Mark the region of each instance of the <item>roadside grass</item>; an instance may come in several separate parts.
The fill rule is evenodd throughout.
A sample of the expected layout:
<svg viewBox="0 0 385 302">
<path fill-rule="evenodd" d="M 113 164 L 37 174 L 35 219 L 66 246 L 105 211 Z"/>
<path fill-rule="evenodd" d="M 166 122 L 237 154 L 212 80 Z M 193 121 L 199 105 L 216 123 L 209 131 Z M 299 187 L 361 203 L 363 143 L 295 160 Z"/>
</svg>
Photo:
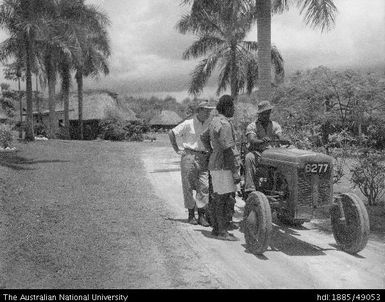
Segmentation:
<svg viewBox="0 0 385 302">
<path fill-rule="evenodd" d="M 146 261 L 155 253 L 150 246 L 142 247 L 138 242 L 137 233 L 141 230 L 150 236 L 154 232 L 165 242 L 172 237 L 167 232 L 163 203 L 153 193 L 139 157 L 140 152 L 145 148 L 147 143 L 134 143 L 99 141 L 92 142 L 51 140 L 26 143 L 15 141 L 14 146 L 20 151 L 0 155 L 0 254 L 0 288 L 29 286 L 33 288 L 50 287 L 54 284 L 61 284 L 70 288 L 99 288 L 110 281 L 107 271 L 113 265 L 106 255 L 118 255 L 122 246 L 128 245 L 132 267 L 129 273 L 134 275 L 147 267 Z M 131 286 L 136 288 L 152 286 L 132 277 Z M 154 221 L 160 226 L 159 230 L 150 229 L 149 220 Z M 114 183 L 109 182 L 110 178 L 116 179 Z M 146 255 L 143 259 L 135 255 Z"/>
</svg>

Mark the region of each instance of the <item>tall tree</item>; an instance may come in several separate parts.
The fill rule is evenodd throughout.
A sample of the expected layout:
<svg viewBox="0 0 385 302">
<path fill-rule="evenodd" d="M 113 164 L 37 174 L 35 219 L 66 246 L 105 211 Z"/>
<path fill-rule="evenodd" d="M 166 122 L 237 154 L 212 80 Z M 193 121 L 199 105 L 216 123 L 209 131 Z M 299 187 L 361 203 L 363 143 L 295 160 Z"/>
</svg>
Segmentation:
<svg viewBox="0 0 385 302">
<path fill-rule="evenodd" d="M 96 77 L 101 73 L 106 75 L 109 73 L 108 58 L 111 54 L 109 35 L 108 36 L 107 28 L 110 24 L 109 17 L 92 5 L 87 5 L 83 11 L 83 18 L 84 22 L 79 32 L 79 41 L 81 49 L 81 54 L 74 63 L 74 67 L 76 71 L 75 78 L 77 83 L 78 99 L 78 109 L 79 131 L 80 139 L 83 139 L 83 78 L 89 76 Z"/>
<path fill-rule="evenodd" d="M 305 14 L 304 19 L 307 24 L 314 28 L 320 28 L 321 31 L 328 30 L 334 25 L 337 9 L 334 4 L 334 0 L 255 0 L 254 7 L 256 11 L 257 23 L 258 42 L 261 51 L 258 53 L 259 71 L 260 86 L 259 87 L 259 99 L 270 100 L 272 95 L 271 88 L 271 61 L 269 55 L 271 47 L 271 13 L 281 13 L 289 9 L 291 4 L 295 4 L 300 10 L 300 14 Z M 249 3 L 251 1 L 245 0 Z"/>
<path fill-rule="evenodd" d="M 49 100 L 49 137 L 53 139 L 56 135 L 57 126 L 56 107 L 56 84 L 58 72 L 62 77 L 62 92 L 64 104 L 65 120 L 65 128 L 64 136 L 69 139 L 69 123 L 68 110 L 69 112 L 68 98 L 70 86 L 70 69 L 73 56 L 79 55 L 80 51 L 80 47 L 76 35 L 75 29 L 79 11 L 78 11 L 80 0 L 52 0 L 46 1 L 45 10 L 47 19 L 46 26 L 46 30 L 41 38 L 40 48 L 42 53 L 42 59 L 48 84 Z"/>
<path fill-rule="evenodd" d="M 26 130 L 25 140 L 34 140 L 33 126 L 32 99 L 32 68 L 36 54 L 35 48 L 35 44 L 42 30 L 44 22 L 44 10 L 45 0 L 4 0 L 0 7 L 0 26 L 7 31 L 10 37 L 1 43 L 0 50 L 0 60 L 6 60 L 10 58 L 23 58 L 26 75 L 26 99 L 27 107 Z"/>
<path fill-rule="evenodd" d="M 190 87 L 189 92 L 195 94 L 200 93 L 211 75 L 214 69 L 219 65 L 220 72 L 217 93 L 219 94 L 229 86 L 231 90 L 231 94 L 236 97 L 241 89 L 245 89 L 249 94 L 257 83 L 258 68 L 257 55 L 259 48 L 256 42 L 244 40 L 248 32 L 250 31 L 255 19 L 254 10 L 247 10 L 241 1 L 223 0 L 216 0 L 212 1 L 194 1 L 189 15 L 184 15 L 177 25 L 177 27 L 181 33 L 191 32 L 198 36 L 198 40 L 194 42 L 192 46 L 185 51 L 183 55 L 185 59 L 195 58 L 206 56 L 195 69 L 192 75 L 192 81 Z M 270 59 L 275 67 L 276 74 L 283 76 L 284 72 L 283 65 L 283 60 L 275 46 L 270 52 Z"/>
<path fill-rule="evenodd" d="M 258 51 L 258 62 L 259 94 L 259 99 L 271 99 L 271 60 L 270 53 L 272 49 L 271 42 L 271 17 L 272 13 L 281 13 L 288 10 L 292 5 L 296 5 L 299 9 L 300 13 L 304 15 L 304 19 L 306 24 L 314 28 L 320 28 L 322 32 L 331 29 L 335 23 L 337 9 L 334 4 L 334 0 L 233 0 L 233 2 L 237 2 L 242 11 L 248 11 L 257 19 L 257 32 L 258 36 L 257 40 L 260 51 Z M 192 3 L 192 9 L 201 10 L 201 6 L 207 6 L 213 8 L 212 3 L 216 1 L 208 0 L 183 0 L 182 3 Z"/>
</svg>

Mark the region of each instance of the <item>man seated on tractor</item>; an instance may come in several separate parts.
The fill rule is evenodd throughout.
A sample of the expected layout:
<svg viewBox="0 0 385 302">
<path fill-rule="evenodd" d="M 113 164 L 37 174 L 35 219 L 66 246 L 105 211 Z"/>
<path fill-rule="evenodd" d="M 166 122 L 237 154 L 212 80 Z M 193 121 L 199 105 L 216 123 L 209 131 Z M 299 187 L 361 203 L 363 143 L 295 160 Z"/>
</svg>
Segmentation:
<svg viewBox="0 0 385 302">
<path fill-rule="evenodd" d="M 279 140 L 283 143 L 288 144 L 291 142 L 282 136 L 282 127 L 276 122 L 269 119 L 274 106 L 271 105 L 269 101 L 263 101 L 258 104 L 258 112 L 257 110 L 258 117 L 256 121 L 249 124 L 246 129 L 247 145 L 249 151 L 246 155 L 245 160 L 245 187 L 246 199 L 249 193 L 256 190 L 255 184 L 257 173 L 257 166 L 261 159 L 261 153 L 268 148 L 272 140 Z"/>
</svg>

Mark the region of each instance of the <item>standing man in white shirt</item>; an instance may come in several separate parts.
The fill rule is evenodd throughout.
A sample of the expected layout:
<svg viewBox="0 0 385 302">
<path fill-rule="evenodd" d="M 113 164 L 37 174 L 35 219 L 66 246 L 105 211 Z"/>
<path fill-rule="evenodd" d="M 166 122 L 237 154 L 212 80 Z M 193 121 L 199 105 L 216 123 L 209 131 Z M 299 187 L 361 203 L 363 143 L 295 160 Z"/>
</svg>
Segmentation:
<svg viewBox="0 0 385 302">
<path fill-rule="evenodd" d="M 195 225 L 199 224 L 208 228 L 209 224 L 205 217 L 205 211 L 207 207 L 209 195 L 208 168 L 208 163 L 209 155 L 207 150 L 201 141 L 200 136 L 207 128 L 211 111 L 216 106 L 210 105 L 208 101 L 203 101 L 198 106 L 196 114 L 179 124 L 169 132 L 169 138 L 172 146 L 175 152 L 181 155 L 181 175 L 184 199 L 184 205 L 188 210 L 188 223 Z M 184 149 L 180 149 L 177 143 L 177 137 L 181 138 Z M 197 208 L 198 214 L 198 221 L 195 216 L 195 207 Z M 194 198 L 193 191 L 197 192 Z"/>
</svg>

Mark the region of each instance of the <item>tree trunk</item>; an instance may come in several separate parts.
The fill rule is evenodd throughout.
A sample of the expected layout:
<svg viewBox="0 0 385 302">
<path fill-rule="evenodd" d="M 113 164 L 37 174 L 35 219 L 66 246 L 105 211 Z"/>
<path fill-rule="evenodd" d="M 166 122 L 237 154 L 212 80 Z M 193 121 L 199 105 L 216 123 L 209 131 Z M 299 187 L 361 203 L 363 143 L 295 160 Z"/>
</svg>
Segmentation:
<svg viewBox="0 0 385 302">
<path fill-rule="evenodd" d="M 259 102 L 265 100 L 270 101 L 272 92 L 271 89 L 271 82 L 272 78 L 271 73 L 271 0 L 257 0 L 257 6 L 256 4 L 257 14 L 257 24 L 258 56 L 258 80 L 259 84 L 258 99 Z"/>
<path fill-rule="evenodd" d="M 36 90 L 36 106 L 37 114 L 37 118 L 40 124 L 41 122 L 42 124 L 42 118 L 40 108 L 39 90 L 38 83 L 38 74 L 36 74 L 35 82 Z"/>
<path fill-rule="evenodd" d="M 54 139 L 56 136 L 57 123 L 56 112 L 55 88 L 56 82 L 56 71 L 55 64 L 53 61 L 52 55 L 48 53 L 48 57 L 46 62 L 47 66 L 48 91 L 49 93 L 49 134 L 48 134 L 50 139 Z"/>
<path fill-rule="evenodd" d="M 32 89 L 33 91 L 32 82 L 31 64 L 32 56 L 32 51 L 31 38 L 30 34 L 26 34 L 26 42 L 25 40 L 26 46 L 26 98 L 27 110 L 26 127 L 25 140 L 29 141 L 33 141 L 34 139 L 33 122 L 33 110 Z"/>
<path fill-rule="evenodd" d="M 82 72 L 78 71 L 77 70 L 76 76 L 78 92 L 78 107 L 79 127 L 79 135 L 81 140 L 85 139 L 84 138 L 83 129 L 83 77 Z"/>
<path fill-rule="evenodd" d="M 238 78 L 237 79 L 238 73 L 236 61 L 236 45 L 232 45 L 231 48 L 231 61 L 232 59 L 231 66 L 231 76 L 230 74 L 231 82 L 231 95 L 234 99 L 234 101 L 237 97 L 239 92 Z"/>
<path fill-rule="evenodd" d="M 23 115 L 22 108 L 23 110 L 22 102 L 21 89 L 20 78 L 18 75 L 18 96 L 19 100 L 20 114 L 20 123 L 19 134 L 19 138 L 22 139 L 22 132 L 23 126 L 22 128 Z"/>
<path fill-rule="evenodd" d="M 66 63 L 62 68 L 62 90 L 64 105 L 64 138 L 66 139 L 70 139 L 70 133 L 69 128 L 70 130 L 69 113 L 69 99 L 70 79 L 70 74 L 69 67 Z"/>
</svg>

